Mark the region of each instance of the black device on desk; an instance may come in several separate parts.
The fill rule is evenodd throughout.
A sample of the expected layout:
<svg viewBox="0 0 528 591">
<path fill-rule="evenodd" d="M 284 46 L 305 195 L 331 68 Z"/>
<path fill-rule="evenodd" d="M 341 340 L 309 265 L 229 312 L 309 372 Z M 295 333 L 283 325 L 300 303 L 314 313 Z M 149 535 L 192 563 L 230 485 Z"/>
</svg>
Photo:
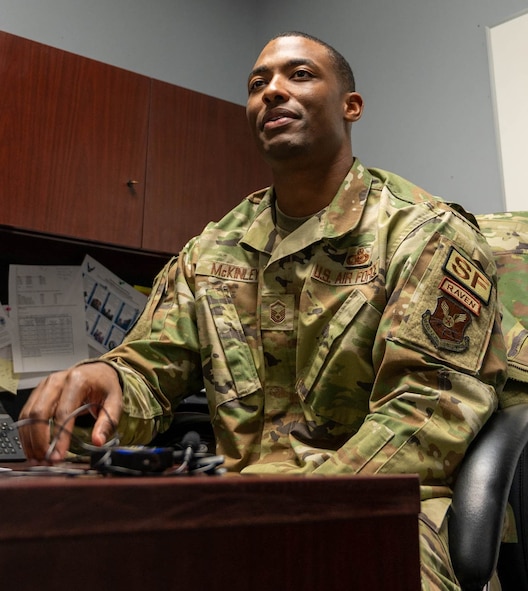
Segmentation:
<svg viewBox="0 0 528 591">
<path fill-rule="evenodd" d="M 24 461 L 27 459 L 24 454 L 19 435 L 18 429 L 15 424 L 21 410 L 31 393 L 32 389 L 21 389 L 14 395 L 4 391 L 0 392 L 0 462 L 5 462 Z"/>
<path fill-rule="evenodd" d="M 22 461 L 26 459 L 19 437 L 18 431 L 11 416 L 5 412 L 0 404 L 0 462 L 13 461 Z"/>
</svg>

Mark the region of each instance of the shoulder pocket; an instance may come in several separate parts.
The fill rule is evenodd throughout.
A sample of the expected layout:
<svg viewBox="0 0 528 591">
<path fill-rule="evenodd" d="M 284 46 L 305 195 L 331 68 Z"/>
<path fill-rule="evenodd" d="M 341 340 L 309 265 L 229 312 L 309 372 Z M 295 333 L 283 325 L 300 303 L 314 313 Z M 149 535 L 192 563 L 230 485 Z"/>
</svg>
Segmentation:
<svg viewBox="0 0 528 591">
<path fill-rule="evenodd" d="M 393 340 L 415 350 L 421 351 L 452 366 L 474 373 L 478 372 L 487 349 L 495 317 L 496 305 L 496 290 L 492 281 L 461 248 L 458 243 L 442 238 L 437 245 L 436 250 L 421 277 L 411 276 L 402 290 L 409 299 L 408 314 L 404 317 L 394 335 Z"/>
</svg>

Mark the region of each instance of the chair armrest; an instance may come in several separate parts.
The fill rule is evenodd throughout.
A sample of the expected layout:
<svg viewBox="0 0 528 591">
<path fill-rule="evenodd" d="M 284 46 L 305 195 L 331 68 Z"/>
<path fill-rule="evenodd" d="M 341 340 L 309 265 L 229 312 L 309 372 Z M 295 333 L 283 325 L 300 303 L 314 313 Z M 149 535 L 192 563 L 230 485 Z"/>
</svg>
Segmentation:
<svg viewBox="0 0 528 591">
<path fill-rule="evenodd" d="M 461 466 L 455 485 L 449 519 L 449 535 L 450 553 L 454 569 L 463 590 L 481 590 L 491 577 L 497 565 L 500 547 L 502 530 L 509 493 L 519 458 L 528 441 L 528 404 L 520 404 L 499 411 L 488 421 L 469 448 Z"/>
</svg>

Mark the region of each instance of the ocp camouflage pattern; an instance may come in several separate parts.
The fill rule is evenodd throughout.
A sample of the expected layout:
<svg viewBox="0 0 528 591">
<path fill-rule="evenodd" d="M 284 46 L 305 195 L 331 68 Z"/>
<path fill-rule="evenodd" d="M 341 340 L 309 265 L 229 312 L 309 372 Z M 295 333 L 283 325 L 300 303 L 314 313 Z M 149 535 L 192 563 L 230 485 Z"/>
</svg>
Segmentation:
<svg viewBox="0 0 528 591">
<path fill-rule="evenodd" d="M 496 267 L 485 238 L 463 214 L 396 175 L 364 167 L 357 159 L 331 204 L 282 240 L 275 227 L 273 189 L 265 189 L 249 196 L 218 223 L 212 223 L 161 271 L 143 314 L 122 345 L 104 357 L 118 369 L 124 391 L 125 413 L 119 427 L 123 443 L 145 443 L 170 424 L 174 409 L 185 395 L 205 385 L 218 451 L 225 456 L 227 470 L 242 473 L 336 474 L 419 473 L 423 499 L 449 496 L 457 468 L 469 444 L 498 405 L 498 396 L 506 379 L 506 357 L 496 297 Z"/>
<path fill-rule="evenodd" d="M 478 223 L 492 250 L 497 264 L 499 298 L 501 306 L 503 330 L 507 348 L 509 378 L 524 383 L 528 383 L 528 212 L 512 212 L 481 215 L 477 216 Z"/>
</svg>

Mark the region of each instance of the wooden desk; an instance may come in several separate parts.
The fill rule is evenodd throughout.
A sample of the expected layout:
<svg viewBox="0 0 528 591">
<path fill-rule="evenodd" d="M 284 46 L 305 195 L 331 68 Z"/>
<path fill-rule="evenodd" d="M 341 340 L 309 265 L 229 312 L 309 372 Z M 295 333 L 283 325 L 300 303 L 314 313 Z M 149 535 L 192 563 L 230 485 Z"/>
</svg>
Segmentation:
<svg viewBox="0 0 528 591">
<path fill-rule="evenodd" d="M 245 477 L 77 477 L 0 477 L 0 575 L 4 585 L 13 585 L 16 590 L 127 591 L 146 590 L 247 591 L 419 591 L 418 526 L 419 497 L 417 477 L 341 477 L 337 478 Z"/>
</svg>

